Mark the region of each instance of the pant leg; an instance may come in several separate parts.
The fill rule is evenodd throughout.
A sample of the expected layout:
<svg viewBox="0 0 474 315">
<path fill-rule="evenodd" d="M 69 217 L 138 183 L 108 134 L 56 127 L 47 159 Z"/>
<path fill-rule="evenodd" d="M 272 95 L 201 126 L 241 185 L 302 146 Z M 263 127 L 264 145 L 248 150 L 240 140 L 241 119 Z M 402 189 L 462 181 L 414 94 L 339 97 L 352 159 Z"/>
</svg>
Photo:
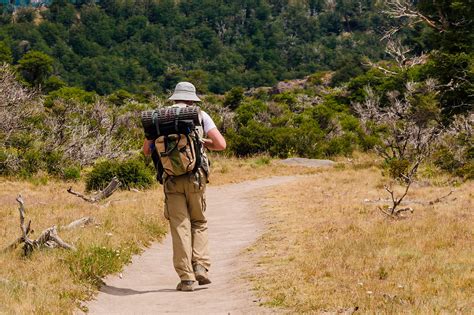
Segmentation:
<svg viewBox="0 0 474 315">
<path fill-rule="evenodd" d="M 210 259 L 208 241 L 207 220 L 205 216 L 206 205 L 205 198 L 206 180 L 205 176 L 201 174 L 201 178 L 197 177 L 193 175 L 189 177 L 189 184 L 190 182 L 188 193 L 188 208 L 190 216 L 192 239 L 192 264 L 199 264 L 208 270 L 210 267 Z"/>
<path fill-rule="evenodd" d="M 191 223 L 190 216 L 188 211 L 186 193 L 187 177 L 175 177 L 166 181 L 164 185 L 165 195 L 165 215 L 169 219 L 173 248 L 173 261 L 174 267 L 181 280 L 195 280 L 195 278 L 192 266 L 192 246 Z"/>
</svg>

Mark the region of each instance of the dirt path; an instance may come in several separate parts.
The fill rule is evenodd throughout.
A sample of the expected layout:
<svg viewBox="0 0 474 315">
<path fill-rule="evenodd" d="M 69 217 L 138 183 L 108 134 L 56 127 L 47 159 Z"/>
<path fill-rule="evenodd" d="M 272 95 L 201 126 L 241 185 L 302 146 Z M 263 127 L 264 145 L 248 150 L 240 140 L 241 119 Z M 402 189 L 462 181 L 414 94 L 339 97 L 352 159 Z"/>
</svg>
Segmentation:
<svg viewBox="0 0 474 315">
<path fill-rule="evenodd" d="M 200 287 L 194 292 L 178 292 L 174 290 L 179 279 L 172 266 L 172 253 L 170 236 L 168 235 L 163 243 L 155 244 L 140 256 L 133 259 L 133 263 L 125 268 L 122 279 L 116 276 L 105 279 L 106 284 L 101 290 L 96 300 L 87 305 L 91 314 L 160 314 L 164 313 L 197 314 L 246 314 L 265 313 L 265 309 L 259 307 L 248 285 L 240 277 L 245 264 L 239 256 L 242 250 L 252 244 L 262 232 L 262 226 L 257 217 L 257 200 L 258 192 L 267 187 L 285 184 L 295 179 L 295 177 L 276 177 L 226 186 L 208 188 L 207 194 L 209 233 L 212 264 L 210 274 L 213 284 Z"/>
</svg>

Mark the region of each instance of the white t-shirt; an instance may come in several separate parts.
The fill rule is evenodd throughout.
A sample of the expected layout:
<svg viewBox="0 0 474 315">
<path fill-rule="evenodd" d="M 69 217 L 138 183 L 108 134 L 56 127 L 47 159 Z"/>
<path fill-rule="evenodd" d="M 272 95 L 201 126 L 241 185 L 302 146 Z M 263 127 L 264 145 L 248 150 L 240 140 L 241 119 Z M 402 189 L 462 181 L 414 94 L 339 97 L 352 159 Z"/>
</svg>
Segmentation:
<svg viewBox="0 0 474 315">
<path fill-rule="evenodd" d="M 203 120 L 203 129 L 205 134 L 206 134 L 211 130 L 215 128 L 217 128 L 213 120 L 212 119 L 206 112 L 202 111 L 201 112 Z"/>
</svg>

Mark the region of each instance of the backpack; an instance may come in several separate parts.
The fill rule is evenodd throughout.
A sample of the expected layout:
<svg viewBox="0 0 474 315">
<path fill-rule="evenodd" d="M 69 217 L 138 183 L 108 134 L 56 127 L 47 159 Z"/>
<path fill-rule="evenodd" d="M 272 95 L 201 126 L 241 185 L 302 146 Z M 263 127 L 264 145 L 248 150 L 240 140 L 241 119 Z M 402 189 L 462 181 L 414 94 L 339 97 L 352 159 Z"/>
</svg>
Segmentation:
<svg viewBox="0 0 474 315">
<path fill-rule="evenodd" d="M 154 122 L 154 138 L 155 149 L 152 154 L 153 161 L 157 170 L 157 179 L 161 184 L 163 181 L 163 175 L 172 176 L 178 176 L 196 172 L 202 167 L 208 174 L 208 165 L 207 158 L 204 153 L 204 148 L 202 144 L 203 132 L 201 115 L 199 107 L 195 106 L 187 106 L 184 104 L 177 104 L 170 107 L 160 109 L 156 112 Z M 195 117 L 198 112 L 199 119 L 189 117 L 192 111 Z"/>
</svg>

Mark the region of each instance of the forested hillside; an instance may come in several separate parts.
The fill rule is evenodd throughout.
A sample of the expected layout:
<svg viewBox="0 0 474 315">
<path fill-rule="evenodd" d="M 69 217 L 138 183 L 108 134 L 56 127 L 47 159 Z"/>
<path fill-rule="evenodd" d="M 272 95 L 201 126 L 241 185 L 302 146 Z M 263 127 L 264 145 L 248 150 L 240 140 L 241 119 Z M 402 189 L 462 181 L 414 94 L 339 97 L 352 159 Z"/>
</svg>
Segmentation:
<svg viewBox="0 0 474 315">
<path fill-rule="evenodd" d="M 49 8 L 36 11 L 30 8 L 19 9 L 13 15 L 5 9 L 0 22 L 0 44 L 2 51 L 11 50 L 14 64 L 22 59 L 25 53 L 31 50 L 41 51 L 53 58 L 53 69 L 51 73 L 68 84 L 103 94 L 109 94 L 120 88 L 136 93 L 169 91 L 179 79 L 187 79 L 198 83 L 198 89 L 203 93 L 207 92 L 222 93 L 237 85 L 242 87 L 269 86 L 281 80 L 298 78 L 320 70 L 340 70 L 335 80 L 340 82 L 361 73 L 361 60 L 364 55 L 376 60 L 384 57 L 383 45 L 379 40 L 383 30 L 388 27 L 387 20 L 382 18 L 380 4 L 373 0 L 356 1 L 338 0 L 282 1 L 278 0 L 238 1 L 207 0 L 203 1 L 147 0 L 138 1 L 126 0 L 106 0 L 93 4 L 71 4 L 65 0 L 55 0 Z"/>
</svg>

